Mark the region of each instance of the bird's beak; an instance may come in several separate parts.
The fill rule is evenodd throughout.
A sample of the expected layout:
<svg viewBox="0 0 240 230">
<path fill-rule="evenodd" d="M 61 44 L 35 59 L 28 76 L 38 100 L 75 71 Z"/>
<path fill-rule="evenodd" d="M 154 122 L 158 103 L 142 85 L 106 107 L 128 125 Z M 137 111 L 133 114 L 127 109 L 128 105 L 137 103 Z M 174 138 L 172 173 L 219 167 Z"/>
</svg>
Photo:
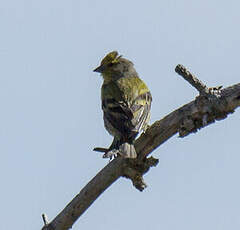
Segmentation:
<svg viewBox="0 0 240 230">
<path fill-rule="evenodd" d="M 101 65 L 100 66 L 93 70 L 93 72 L 95 72 L 102 73 L 104 69 L 104 67 L 105 66 Z"/>
</svg>

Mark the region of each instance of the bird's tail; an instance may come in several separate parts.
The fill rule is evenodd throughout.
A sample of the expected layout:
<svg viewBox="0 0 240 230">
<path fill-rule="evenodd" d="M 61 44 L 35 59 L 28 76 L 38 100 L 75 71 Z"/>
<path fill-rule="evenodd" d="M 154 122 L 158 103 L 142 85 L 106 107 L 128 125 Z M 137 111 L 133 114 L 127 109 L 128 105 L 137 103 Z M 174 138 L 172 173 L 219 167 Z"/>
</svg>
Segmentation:
<svg viewBox="0 0 240 230">
<path fill-rule="evenodd" d="M 122 144 L 119 147 L 119 153 L 122 157 L 129 158 L 136 158 L 137 156 L 137 155 L 134 145 L 126 142 Z"/>
</svg>

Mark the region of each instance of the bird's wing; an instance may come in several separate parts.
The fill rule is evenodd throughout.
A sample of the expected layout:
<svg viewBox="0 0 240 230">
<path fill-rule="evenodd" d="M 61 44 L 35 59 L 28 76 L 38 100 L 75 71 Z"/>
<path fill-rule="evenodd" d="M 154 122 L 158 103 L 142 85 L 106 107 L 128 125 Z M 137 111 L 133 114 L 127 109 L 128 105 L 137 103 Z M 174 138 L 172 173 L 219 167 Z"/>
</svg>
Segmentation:
<svg viewBox="0 0 240 230">
<path fill-rule="evenodd" d="M 112 90 L 106 90 L 102 97 L 102 108 L 104 112 L 104 117 L 105 125 L 107 129 L 111 126 L 114 130 L 110 132 L 114 133 L 115 130 L 118 134 L 118 135 L 127 140 L 134 139 L 140 130 L 144 128 L 149 118 L 151 104 L 152 98 L 150 93 L 148 89 L 144 83 L 140 79 L 134 80 L 134 84 L 129 84 L 125 82 L 124 87 L 117 85 L 117 87 L 108 87 Z M 127 99 L 127 94 L 129 97 L 129 93 L 133 94 L 130 96 L 131 100 Z"/>
<path fill-rule="evenodd" d="M 117 101 L 114 99 L 110 99 L 106 100 L 102 100 L 102 107 L 104 114 L 104 119 L 105 125 L 109 132 L 116 136 L 126 137 L 126 139 L 131 136 L 135 134 L 135 133 L 131 132 L 134 130 L 134 126 L 131 121 L 133 118 L 133 114 L 130 108 L 122 101 Z"/>
<path fill-rule="evenodd" d="M 139 95 L 133 102 L 131 108 L 131 110 L 133 114 L 133 118 L 131 121 L 131 122 L 135 128 L 133 129 L 136 130 L 138 132 L 141 130 L 145 129 L 145 127 L 147 124 L 150 118 L 150 113 L 152 98 L 151 94 L 149 91 Z"/>
</svg>

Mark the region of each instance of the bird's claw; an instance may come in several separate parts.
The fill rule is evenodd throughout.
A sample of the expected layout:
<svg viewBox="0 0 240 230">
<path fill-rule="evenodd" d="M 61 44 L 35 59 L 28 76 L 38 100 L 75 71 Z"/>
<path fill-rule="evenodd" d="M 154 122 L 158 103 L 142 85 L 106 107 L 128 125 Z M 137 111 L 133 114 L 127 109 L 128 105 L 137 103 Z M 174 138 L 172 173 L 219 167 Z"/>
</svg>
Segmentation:
<svg viewBox="0 0 240 230">
<path fill-rule="evenodd" d="M 112 158 L 116 158 L 118 156 L 119 150 L 113 149 L 114 150 L 107 151 L 103 156 L 103 158 L 110 158 L 111 161 Z"/>
</svg>

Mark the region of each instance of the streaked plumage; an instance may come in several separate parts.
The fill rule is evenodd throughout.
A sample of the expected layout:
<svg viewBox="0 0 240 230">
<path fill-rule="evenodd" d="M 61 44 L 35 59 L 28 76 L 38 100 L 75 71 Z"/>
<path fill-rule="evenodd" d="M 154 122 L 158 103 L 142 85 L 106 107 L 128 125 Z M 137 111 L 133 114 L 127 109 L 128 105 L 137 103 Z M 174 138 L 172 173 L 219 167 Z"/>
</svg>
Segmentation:
<svg viewBox="0 0 240 230">
<path fill-rule="evenodd" d="M 114 138 L 112 145 L 109 147 L 109 151 L 103 155 L 106 157 L 110 157 L 117 152 L 124 157 L 130 158 L 134 158 L 137 156 L 133 144 L 134 140 L 140 131 L 146 129 L 150 116 L 150 111 L 152 98 L 149 90 L 145 83 L 139 78 L 137 73 L 133 66 L 132 62 L 118 55 L 117 51 L 113 51 L 106 56 L 102 61 L 100 66 L 93 71 L 100 72 L 102 75 L 104 80 L 101 91 L 102 106 L 104 118 L 104 124 L 107 130 Z"/>
</svg>

